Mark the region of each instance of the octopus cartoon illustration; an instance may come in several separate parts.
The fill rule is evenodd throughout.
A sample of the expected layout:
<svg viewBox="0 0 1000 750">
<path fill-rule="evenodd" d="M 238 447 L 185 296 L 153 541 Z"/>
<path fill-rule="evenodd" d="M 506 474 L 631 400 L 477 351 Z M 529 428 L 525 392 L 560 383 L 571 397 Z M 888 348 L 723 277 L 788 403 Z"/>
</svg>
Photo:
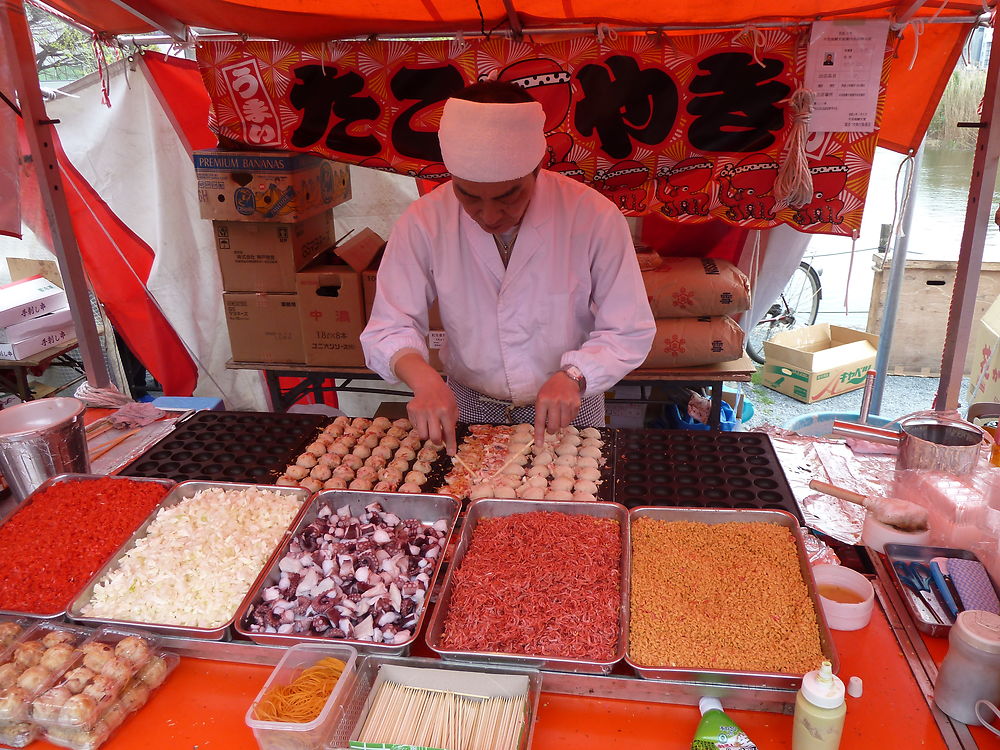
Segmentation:
<svg viewBox="0 0 1000 750">
<path fill-rule="evenodd" d="M 712 163 L 704 157 L 690 157 L 678 162 L 672 166 L 660 168 L 656 178 L 656 198 L 663 203 L 660 210 L 666 217 L 677 217 L 690 215 L 707 216 L 710 196 L 705 190 L 712 176 Z"/>
<path fill-rule="evenodd" d="M 542 105 L 545 116 L 544 130 L 547 144 L 547 168 L 567 175 L 582 182 L 585 173 L 576 163 L 568 160 L 574 143 L 572 136 L 566 132 L 556 130 L 565 120 L 569 112 L 572 96 L 571 75 L 554 60 L 546 58 L 531 58 L 513 63 L 502 69 L 497 76 L 497 80 L 516 84 L 525 90 Z"/>
<path fill-rule="evenodd" d="M 813 199 L 808 203 L 795 207 L 794 221 L 800 225 L 819 224 L 840 224 L 843 220 L 842 212 L 844 207 L 844 201 L 838 198 L 846 186 L 848 175 L 848 167 L 836 156 L 827 156 L 810 162 L 809 170 L 813 181 Z"/>
<path fill-rule="evenodd" d="M 647 197 L 647 182 L 649 175 L 649 169 L 642 163 L 631 160 L 624 160 L 606 169 L 598 169 L 593 180 L 594 186 L 619 207 L 622 211 L 629 211 L 640 212 L 645 210 Z"/>
<path fill-rule="evenodd" d="M 422 168 L 419 172 L 412 170 L 408 170 L 408 175 L 412 177 L 428 180 L 441 182 L 450 179 L 451 175 L 443 163 L 432 163 Z"/>
<path fill-rule="evenodd" d="M 556 132 L 546 136 L 547 149 L 546 168 L 551 171 L 558 172 L 583 183 L 585 174 L 582 168 L 576 163 L 568 160 L 569 153 L 573 145 L 573 139 L 568 133 Z"/>
<path fill-rule="evenodd" d="M 770 220 L 775 218 L 774 210 L 775 198 L 772 193 L 779 166 L 772 157 L 765 154 L 751 154 L 735 165 L 731 163 L 723 167 L 718 176 L 720 181 L 719 200 L 727 207 L 726 216 L 733 221 L 742 221 L 756 219 Z"/>
</svg>

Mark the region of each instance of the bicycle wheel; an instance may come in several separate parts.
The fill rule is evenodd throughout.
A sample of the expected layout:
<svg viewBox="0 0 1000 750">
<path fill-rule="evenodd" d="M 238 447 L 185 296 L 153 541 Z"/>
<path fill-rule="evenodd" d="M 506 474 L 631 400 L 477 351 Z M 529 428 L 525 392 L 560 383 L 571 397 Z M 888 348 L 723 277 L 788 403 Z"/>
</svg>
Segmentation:
<svg viewBox="0 0 1000 750">
<path fill-rule="evenodd" d="M 822 295 L 819 275 L 811 265 L 803 261 L 795 270 L 778 299 L 768 310 L 763 319 L 751 329 L 747 337 L 746 352 L 756 362 L 762 365 L 765 361 L 764 342 L 778 333 L 815 324 Z"/>
</svg>

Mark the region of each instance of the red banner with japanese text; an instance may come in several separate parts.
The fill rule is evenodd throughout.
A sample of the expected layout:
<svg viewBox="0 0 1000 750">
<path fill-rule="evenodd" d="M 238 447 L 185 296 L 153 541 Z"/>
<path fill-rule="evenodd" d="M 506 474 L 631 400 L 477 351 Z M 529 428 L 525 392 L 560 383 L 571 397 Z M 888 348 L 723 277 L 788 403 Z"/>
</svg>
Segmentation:
<svg viewBox="0 0 1000 750">
<path fill-rule="evenodd" d="M 254 148 L 306 151 L 354 164 L 430 179 L 447 179 L 436 135 L 443 100 L 466 85 L 486 77 L 518 83 L 544 105 L 548 146 L 547 167 L 587 183 L 606 195 L 628 216 L 654 212 L 680 222 L 698 222 L 714 218 L 747 227 L 764 228 L 784 223 L 806 232 L 850 235 L 859 230 L 878 133 L 811 133 L 806 142 L 806 155 L 815 188 L 810 203 L 783 207 L 773 191 L 793 120 L 788 96 L 802 86 L 809 30 L 777 29 L 674 35 L 625 34 L 601 40 L 578 36 L 542 43 L 504 39 L 337 42 L 296 45 L 280 42 L 217 42 L 198 45 L 198 61 L 212 101 L 212 127 L 221 138 Z M 886 48 L 878 107 L 881 114 L 890 57 Z"/>
</svg>

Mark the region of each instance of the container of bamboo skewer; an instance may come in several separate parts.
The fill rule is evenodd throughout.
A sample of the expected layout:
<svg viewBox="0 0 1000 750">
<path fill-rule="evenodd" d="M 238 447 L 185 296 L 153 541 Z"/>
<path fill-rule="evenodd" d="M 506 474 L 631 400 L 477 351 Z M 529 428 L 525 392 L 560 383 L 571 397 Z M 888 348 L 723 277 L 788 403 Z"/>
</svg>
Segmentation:
<svg viewBox="0 0 1000 750">
<path fill-rule="evenodd" d="M 349 694 L 355 680 L 358 652 L 353 646 L 330 644 L 300 644 L 288 649 L 247 711 L 246 724 L 250 727 L 261 750 L 321 750 L 339 718 L 344 704 L 342 697 L 345 693 Z M 267 695 L 274 689 L 290 685 L 306 670 L 329 656 L 344 663 L 343 670 L 317 716 L 310 721 L 279 721 L 261 719 L 258 707 Z M 289 712 L 293 712 L 296 707 L 291 706 Z"/>
<path fill-rule="evenodd" d="M 530 747 L 542 680 L 541 674 L 535 669 L 452 664 L 430 659 L 370 655 L 360 657 L 351 694 L 341 693 L 345 704 L 327 746 L 328 750 L 369 750 L 397 745 L 450 750 L 526 750 Z"/>
</svg>

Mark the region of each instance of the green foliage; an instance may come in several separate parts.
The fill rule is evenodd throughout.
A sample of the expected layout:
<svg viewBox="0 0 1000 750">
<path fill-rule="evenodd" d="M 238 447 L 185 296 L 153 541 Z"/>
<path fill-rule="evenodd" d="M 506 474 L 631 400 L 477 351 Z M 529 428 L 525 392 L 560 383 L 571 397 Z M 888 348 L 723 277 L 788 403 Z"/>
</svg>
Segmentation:
<svg viewBox="0 0 1000 750">
<path fill-rule="evenodd" d="M 959 67 L 953 72 L 929 127 L 927 135 L 927 145 L 931 147 L 961 150 L 974 148 L 979 131 L 974 128 L 958 128 L 955 123 L 980 121 L 980 116 L 977 111 L 982 100 L 986 76 L 986 69 Z"/>
<path fill-rule="evenodd" d="M 41 81 L 68 80 L 76 80 L 96 70 L 96 63 L 90 38 L 86 33 L 43 10 L 26 2 L 25 7 L 35 46 L 37 67 Z"/>
</svg>

